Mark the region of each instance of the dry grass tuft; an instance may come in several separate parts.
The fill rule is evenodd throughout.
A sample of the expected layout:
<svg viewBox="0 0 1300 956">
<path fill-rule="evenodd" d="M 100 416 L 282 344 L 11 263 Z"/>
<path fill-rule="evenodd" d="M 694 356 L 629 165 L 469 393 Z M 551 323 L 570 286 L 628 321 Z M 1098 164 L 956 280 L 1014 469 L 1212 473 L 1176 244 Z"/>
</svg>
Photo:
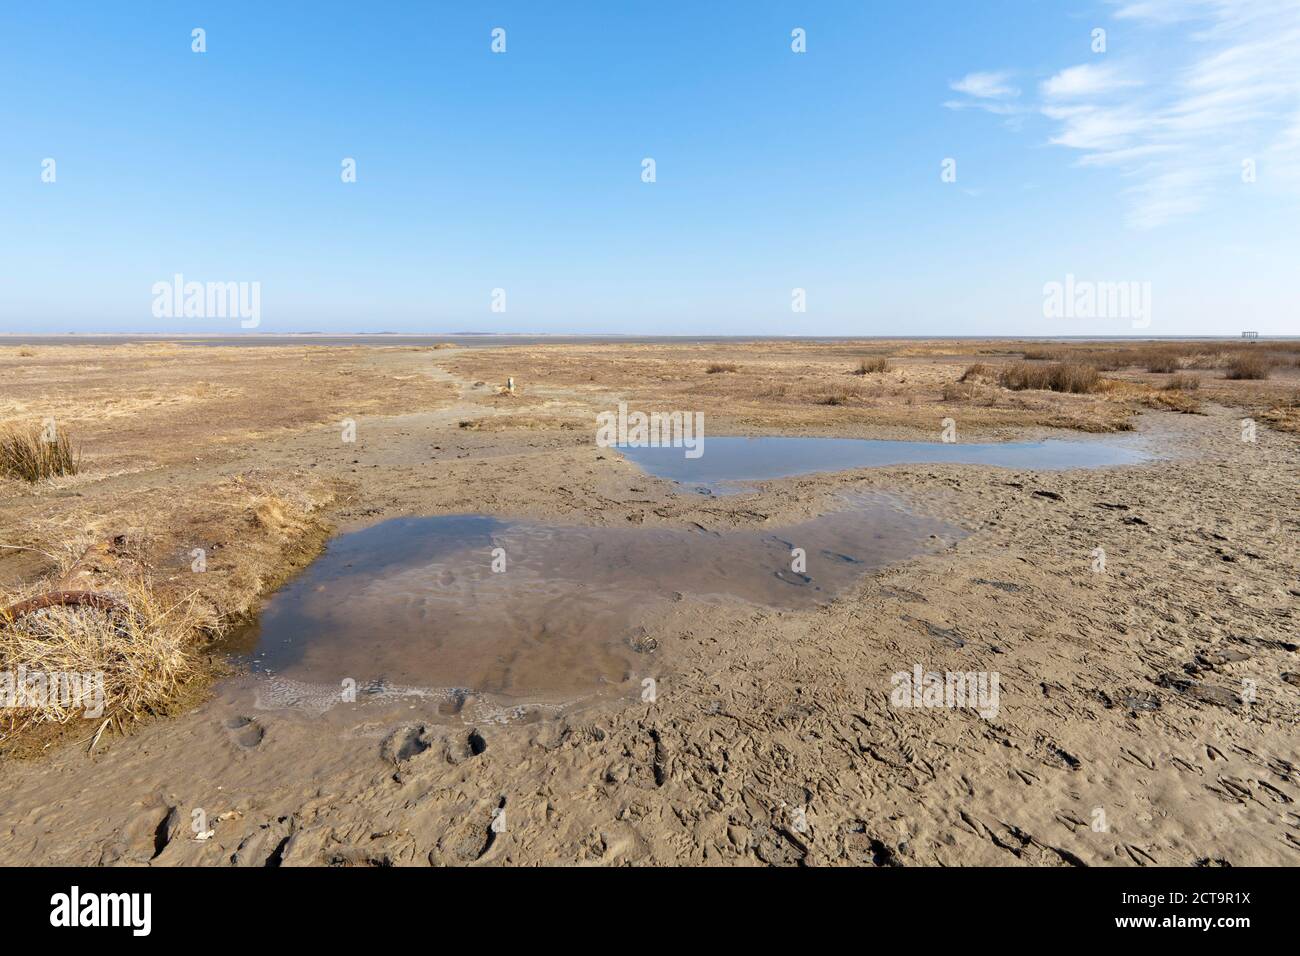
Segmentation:
<svg viewBox="0 0 1300 956">
<path fill-rule="evenodd" d="M 712 374 L 734 372 L 738 372 L 739 366 L 734 363 L 714 363 L 707 366 L 705 370 L 706 374 Z"/>
<path fill-rule="evenodd" d="M 1231 380 L 1260 380 L 1269 378 L 1271 364 L 1268 359 L 1259 355 L 1241 354 L 1235 356 L 1229 361 L 1225 377 Z"/>
<path fill-rule="evenodd" d="M 1295 391 L 1288 397 L 1281 398 L 1268 409 L 1259 416 L 1277 430 L 1292 433 L 1300 433 L 1300 391 Z"/>
<path fill-rule="evenodd" d="M 1146 355 L 1144 363 L 1148 372 L 1169 374 L 1178 371 L 1181 366 L 1176 356 L 1168 352 L 1153 351 Z"/>
<path fill-rule="evenodd" d="M 974 386 L 960 382 L 947 382 L 942 386 L 941 395 L 944 402 L 958 402 L 970 400 L 976 394 Z"/>
<path fill-rule="evenodd" d="M 983 363 L 975 363 L 966 368 L 958 381 L 964 383 L 974 381 L 974 382 L 987 381 L 991 382 L 996 381 L 997 375 L 995 369 L 990 365 Z"/>
<path fill-rule="evenodd" d="M 887 357 L 882 356 L 862 360 L 854 374 L 863 375 L 877 373 L 884 373 L 889 371 L 891 367 Z"/>
<path fill-rule="evenodd" d="M 1170 389 L 1166 388 L 1149 392 L 1139 398 L 1142 404 L 1153 409 L 1174 411 L 1185 414 L 1199 414 L 1201 410 L 1201 402 L 1193 395 L 1180 389 Z"/>
<path fill-rule="evenodd" d="M 1196 376 L 1192 375 L 1178 374 L 1170 378 L 1162 387 L 1166 390 L 1182 390 L 1187 391 L 1199 389 L 1200 385 L 1200 379 Z"/>
<path fill-rule="evenodd" d="M 1008 389 L 1017 390 L 1035 389 L 1069 393 L 1091 393 L 1101 389 L 1100 373 L 1094 366 L 1077 363 L 1055 363 L 1048 365 L 1037 365 L 1026 362 L 1017 362 L 1004 367 L 999 376 L 999 383 Z"/>
<path fill-rule="evenodd" d="M 80 456 L 63 430 L 57 430 L 53 440 L 47 440 L 44 430 L 40 426 L 18 427 L 5 428 L 0 434 L 0 474 L 31 482 L 62 475 L 75 475 L 80 469 Z"/>
<path fill-rule="evenodd" d="M 859 392 L 846 389 L 839 389 L 819 396 L 815 400 L 815 404 L 830 406 L 844 406 L 850 404 L 854 398 L 861 397 Z"/>
<path fill-rule="evenodd" d="M 18 692 L 18 669 L 23 668 L 28 690 L 39 686 L 37 675 L 63 675 L 45 683 L 47 688 L 60 691 L 12 701 L 16 706 L 4 708 L 0 723 L 7 732 L 46 722 L 64 723 L 80 717 L 131 719 L 162 712 L 179 694 L 183 685 L 197 675 L 196 662 L 189 650 L 200 630 L 214 624 L 192 594 L 175 601 L 162 597 L 145 578 L 134 579 L 117 589 L 114 595 L 128 610 L 103 610 L 87 607 L 51 607 L 8 620 L 0 610 L 0 697 Z M 42 587 L 0 596 L 4 607 L 46 588 Z M 81 694 L 74 693 L 79 682 Z"/>
</svg>

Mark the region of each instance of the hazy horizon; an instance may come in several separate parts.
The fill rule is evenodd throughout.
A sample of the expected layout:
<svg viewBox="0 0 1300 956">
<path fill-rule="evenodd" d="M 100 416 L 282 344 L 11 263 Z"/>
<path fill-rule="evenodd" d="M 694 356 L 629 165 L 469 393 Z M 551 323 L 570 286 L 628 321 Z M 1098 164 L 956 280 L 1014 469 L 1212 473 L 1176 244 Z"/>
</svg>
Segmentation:
<svg viewBox="0 0 1300 956">
<path fill-rule="evenodd" d="M 611 339 L 654 340 L 669 339 L 693 342 L 752 340 L 840 341 L 845 340 L 899 341 L 947 340 L 1069 341 L 1074 340 L 1098 341 L 1133 340 L 1243 340 L 1241 333 L 1178 335 L 1123 334 L 1117 335 L 1010 335 L 988 334 L 889 334 L 859 335 L 847 333 L 837 335 L 709 334 L 684 334 L 617 332 L 437 331 L 390 331 L 380 330 L 349 332 L 313 330 L 278 332 L 249 330 L 217 332 L 57 332 L 35 333 L 0 331 L 0 340 L 7 338 L 22 341 L 87 338 L 134 339 L 139 338 L 225 340 L 312 337 L 334 339 L 401 338 L 433 341 L 478 338 L 500 338 L 530 340 L 561 339 Z M 1258 333 L 1254 341 L 1286 341 L 1300 339 L 1300 335 L 1273 335 Z"/>
</svg>

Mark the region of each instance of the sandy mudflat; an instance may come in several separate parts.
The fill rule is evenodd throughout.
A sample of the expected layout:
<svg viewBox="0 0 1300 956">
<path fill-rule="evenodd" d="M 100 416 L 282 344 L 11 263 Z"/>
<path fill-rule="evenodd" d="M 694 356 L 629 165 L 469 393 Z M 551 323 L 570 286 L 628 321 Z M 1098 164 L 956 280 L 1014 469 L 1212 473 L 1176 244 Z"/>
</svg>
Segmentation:
<svg viewBox="0 0 1300 956">
<path fill-rule="evenodd" d="M 0 786 L 0 864 L 409 864 L 1296 865 L 1300 859 L 1300 687 L 1297 367 L 1279 366 L 1267 381 L 1228 382 L 1209 360 L 1184 372 L 1201 383 L 1176 402 L 1140 367 L 1106 372 L 1108 391 L 1074 396 L 957 382 L 966 366 L 1020 358 L 1015 343 L 599 344 L 474 349 L 39 345 L 0 348 L 0 421 L 57 418 L 85 447 L 84 472 L 36 487 L 0 480 L 0 541 L 33 549 L 0 553 L 0 587 L 13 591 L 56 569 L 48 555 L 70 551 L 59 582 L 109 590 L 132 566 L 148 564 L 163 585 L 197 591 L 217 615 L 236 621 L 315 555 L 329 535 L 405 515 L 483 514 L 579 527 L 778 532 L 832 510 L 845 493 L 889 493 L 917 514 L 962 529 L 950 542 L 861 577 L 827 603 L 801 608 L 670 595 L 638 618 L 627 671 L 592 694 L 500 700 L 489 694 L 431 697 L 377 692 L 352 705 L 309 685 L 242 674 L 203 687 L 169 716 L 112 726 L 87 755 L 97 725 L 7 735 Z M 1159 457 L 1145 464 L 1085 471 L 1013 471 L 974 465 L 905 465 L 766 481 L 736 495 L 703 496 L 650 476 L 594 442 L 594 414 L 624 400 L 640 408 L 703 410 L 711 434 L 792 434 L 934 440 L 949 416 L 963 441 L 1064 437 L 1101 441 L 1117 430 Z M 891 705 L 891 674 L 923 670 L 999 674 L 998 713 Z M 854 376 L 860 357 L 889 353 L 891 370 Z M 189 571 L 193 547 L 210 555 L 205 574 Z M 1241 418 L 1258 421 L 1257 442 L 1242 442 Z M 340 441 L 341 419 L 356 421 L 356 443 Z M 655 679 L 655 701 L 642 700 L 644 677 Z M 508 375 L 520 384 L 515 396 L 498 391 Z M 212 835 L 194 837 L 195 809 Z"/>
</svg>

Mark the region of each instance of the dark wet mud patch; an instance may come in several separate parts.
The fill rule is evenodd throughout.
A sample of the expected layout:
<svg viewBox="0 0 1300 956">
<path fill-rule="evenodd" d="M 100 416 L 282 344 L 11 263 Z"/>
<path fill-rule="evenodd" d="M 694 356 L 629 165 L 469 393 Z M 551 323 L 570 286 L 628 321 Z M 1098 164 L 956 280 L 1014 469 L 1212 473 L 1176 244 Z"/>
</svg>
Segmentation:
<svg viewBox="0 0 1300 956">
<path fill-rule="evenodd" d="M 860 468 L 913 464 L 973 464 L 1025 470 L 1059 470 L 1118 466 L 1143 462 L 1150 457 L 1129 439 L 1099 439 L 1083 441 L 1048 440 L 1035 442 L 964 443 L 894 441 L 786 436 L 742 437 L 706 437 L 699 457 L 687 459 L 685 448 L 661 447 L 642 448 L 618 446 L 616 450 L 648 473 L 714 493 L 740 490 L 725 483 L 763 480 Z"/>
<path fill-rule="evenodd" d="M 338 698 L 352 687 L 356 701 L 416 695 L 419 688 L 437 689 L 442 708 L 455 713 L 469 696 L 488 695 L 501 701 L 573 699 L 604 690 L 637 691 L 684 599 L 800 610 L 825 604 L 870 571 L 942 548 L 963 535 L 954 525 L 912 513 L 887 495 L 846 498 L 845 510 L 775 531 L 703 532 L 699 530 L 559 526 L 473 515 L 394 519 L 332 540 L 320 558 L 272 597 L 256 624 L 239 637 L 239 647 L 254 674 L 273 677 L 285 687 L 324 688 Z"/>
</svg>

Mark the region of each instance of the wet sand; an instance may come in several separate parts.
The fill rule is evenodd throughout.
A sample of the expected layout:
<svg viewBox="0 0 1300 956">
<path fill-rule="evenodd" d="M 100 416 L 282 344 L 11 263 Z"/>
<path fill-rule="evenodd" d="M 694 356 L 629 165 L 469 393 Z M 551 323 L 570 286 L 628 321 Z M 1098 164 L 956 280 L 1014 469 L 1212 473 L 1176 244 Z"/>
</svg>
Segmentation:
<svg viewBox="0 0 1300 956">
<path fill-rule="evenodd" d="M 672 603 L 683 601 L 806 610 L 824 604 L 869 572 L 945 546 L 963 535 L 954 525 L 912 514 L 885 496 L 852 496 L 838 502 L 833 514 L 769 531 L 644 528 L 600 528 L 505 521 L 480 515 L 393 519 L 338 538 L 305 572 L 272 597 L 255 625 L 234 638 L 255 672 L 319 686 L 318 696 L 337 698 L 341 681 L 368 687 L 397 686 L 441 699 L 470 696 L 495 702 L 503 713 L 541 704 L 555 710 L 599 696 L 637 700 L 643 680 L 654 675 L 647 659 L 658 647 L 648 630 Z"/>
</svg>

